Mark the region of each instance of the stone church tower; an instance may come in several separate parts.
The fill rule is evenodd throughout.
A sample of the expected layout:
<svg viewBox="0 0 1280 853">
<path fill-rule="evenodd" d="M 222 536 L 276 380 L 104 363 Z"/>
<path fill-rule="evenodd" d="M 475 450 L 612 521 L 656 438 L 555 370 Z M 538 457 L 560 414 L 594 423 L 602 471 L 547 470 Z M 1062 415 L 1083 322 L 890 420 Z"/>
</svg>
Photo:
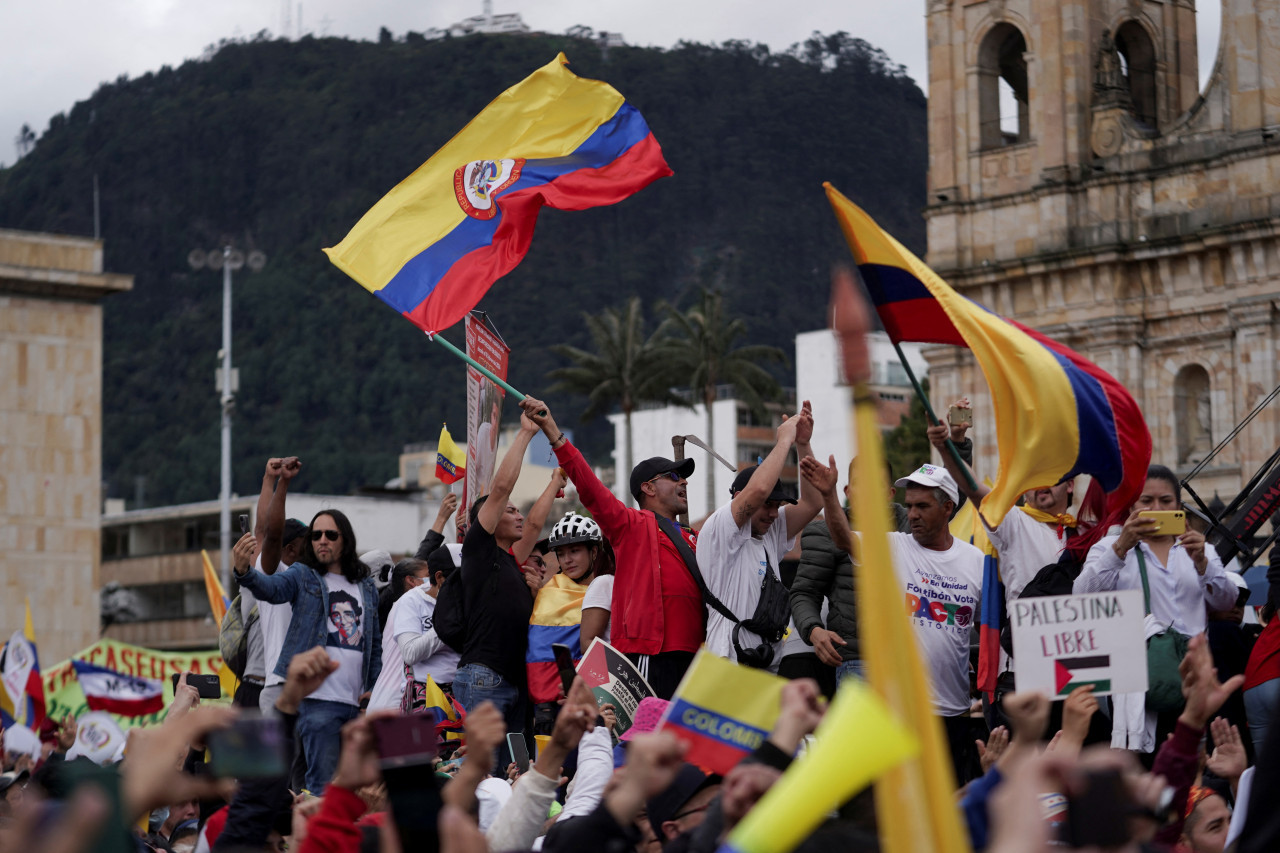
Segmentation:
<svg viewBox="0 0 1280 853">
<path fill-rule="evenodd" d="M 1145 413 L 1154 441 L 1153 459 L 1184 475 L 1280 383 L 1277 361 L 1280 263 L 1280 0 L 1223 0 L 1222 38 L 1216 63 L 1204 92 L 1197 87 L 1196 11 L 1191 0 L 928 0 L 930 175 L 926 214 L 930 265 L 959 291 L 992 310 L 1036 328 L 1089 357 L 1128 387 Z M 997 456 L 987 386 L 967 350 L 930 349 L 931 397 L 942 410 L 961 393 L 975 398 L 978 475 L 995 477 Z M 1280 444 L 1280 402 L 1265 409 L 1193 483 L 1207 501 L 1217 492 L 1227 502 Z"/>
</svg>

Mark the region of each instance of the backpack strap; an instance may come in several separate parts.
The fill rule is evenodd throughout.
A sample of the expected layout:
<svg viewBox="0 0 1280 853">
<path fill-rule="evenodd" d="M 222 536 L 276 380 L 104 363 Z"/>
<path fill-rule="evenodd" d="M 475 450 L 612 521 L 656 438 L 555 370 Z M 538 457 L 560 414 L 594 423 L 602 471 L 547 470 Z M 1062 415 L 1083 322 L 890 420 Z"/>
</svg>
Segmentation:
<svg viewBox="0 0 1280 853">
<path fill-rule="evenodd" d="M 1149 582 L 1146 567 L 1146 562 L 1139 543 L 1134 545 L 1134 551 L 1136 555 L 1139 568 L 1139 572 L 1142 584 L 1144 599 L 1144 615 L 1149 615 L 1151 612 Z"/>
<path fill-rule="evenodd" d="M 708 588 L 696 561 L 696 556 L 680 532 L 676 529 L 673 521 L 650 510 L 657 522 L 658 529 L 672 541 L 699 589 L 705 603 L 736 625 L 741 622 Z"/>
</svg>

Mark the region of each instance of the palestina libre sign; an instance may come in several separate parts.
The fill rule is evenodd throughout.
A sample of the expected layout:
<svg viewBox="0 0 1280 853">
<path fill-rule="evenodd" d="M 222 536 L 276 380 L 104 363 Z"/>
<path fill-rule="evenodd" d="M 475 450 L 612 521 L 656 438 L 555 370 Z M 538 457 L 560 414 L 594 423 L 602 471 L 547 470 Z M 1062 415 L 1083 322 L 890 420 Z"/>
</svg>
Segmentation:
<svg viewBox="0 0 1280 853">
<path fill-rule="evenodd" d="M 1036 597 L 1011 601 L 1009 609 L 1017 667 L 1019 689 L 1042 690 L 1052 697 L 1063 698 L 1081 686 L 1093 685 L 1095 695 L 1146 691 L 1147 687 L 1143 598 L 1140 590 L 1125 590 L 1080 595 Z"/>
<path fill-rule="evenodd" d="M 118 673 L 122 684 L 129 684 L 141 679 L 160 681 L 164 697 L 163 705 L 153 713 L 136 716 L 117 716 L 124 726 L 138 726 L 161 722 L 168 704 L 173 700 L 172 675 L 187 672 L 199 674 L 219 674 L 223 661 L 218 650 L 175 652 L 163 652 L 105 639 L 73 655 L 73 659 L 60 662 L 44 672 L 44 683 L 47 713 L 51 719 L 60 720 L 69 713 L 80 717 L 90 711 L 72 660 L 84 661 L 100 669 Z M 224 701 L 230 701 L 229 685 L 223 685 Z"/>
</svg>

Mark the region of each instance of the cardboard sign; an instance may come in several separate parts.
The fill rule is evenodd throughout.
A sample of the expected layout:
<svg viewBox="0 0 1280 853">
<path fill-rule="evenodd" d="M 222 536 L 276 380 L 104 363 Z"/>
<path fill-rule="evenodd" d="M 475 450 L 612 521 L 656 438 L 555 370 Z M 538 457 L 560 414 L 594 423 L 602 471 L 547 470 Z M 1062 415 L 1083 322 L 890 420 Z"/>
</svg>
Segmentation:
<svg viewBox="0 0 1280 853">
<path fill-rule="evenodd" d="M 1055 698 L 1063 698 L 1082 685 L 1093 684 L 1095 697 L 1115 693 L 1145 692 L 1148 686 L 1144 626 L 1143 596 L 1139 589 L 1077 595 L 1038 597 L 1019 599 L 1009 603 L 1008 613 L 1012 629 L 1018 690 L 1040 690 Z"/>
<path fill-rule="evenodd" d="M 592 690 L 599 705 L 610 704 L 614 705 L 617 722 L 615 732 L 620 735 L 632 726 L 636 709 L 642 699 L 655 695 L 648 683 L 625 655 L 598 637 L 596 637 L 578 664 L 577 673 Z"/>
</svg>

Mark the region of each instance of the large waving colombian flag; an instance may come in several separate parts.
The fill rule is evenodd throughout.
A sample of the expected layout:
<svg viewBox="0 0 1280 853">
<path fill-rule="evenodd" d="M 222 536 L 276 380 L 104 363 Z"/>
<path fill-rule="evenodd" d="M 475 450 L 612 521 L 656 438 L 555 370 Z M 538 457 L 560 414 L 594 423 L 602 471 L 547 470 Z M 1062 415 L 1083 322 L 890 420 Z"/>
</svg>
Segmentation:
<svg viewBox="0 0 1280 853">
<path fill-rule="evenodd" d="M 582 602 L 587 588 L 561 573 L 556 575 L 538 591 L 530 619 L 528 647 L 526 659 L 530 700 L 536 703 L 556 701 L 561 691 L 561 684 L 552 649 L 553 644 L 560 643 L 569 647 L 575 662 L 581 658 L 580 633 L 582 614 Z"/>
<path fill-rule="evenodd" d="M 892 340 L 946 344 L 970 348 L 983 372 L 993 397 L 1000 465 L 994 486 L 979 509 L 989 526 L 997 527 L 1022 492 L 1088 473 L 1109 493 L 1108 510 L 1130 505 L 1140 493 L 1153 448 L 1150 433 L 1135 400 L 1117 380 L 1070 349 L 1017 322 L 998 316 L 956 292 L 860 209 L 827 183 L 826 191 L 884 327 Z"/>
<path fill-rule="evenodd" d="M 498 278 L 512 270 L 527 253 L 540 207 L 576 210 L 616 203 L 671 172 L 654 137 L 637 109 L 606 83 L 577 77 L 567 69 L 564 53 L 497 98 L 430 159 L 371 208 L 338 246 L 324 250 L 335 265 L 428 333 L 440 332 L 462 319 Z"/>
</svg>

